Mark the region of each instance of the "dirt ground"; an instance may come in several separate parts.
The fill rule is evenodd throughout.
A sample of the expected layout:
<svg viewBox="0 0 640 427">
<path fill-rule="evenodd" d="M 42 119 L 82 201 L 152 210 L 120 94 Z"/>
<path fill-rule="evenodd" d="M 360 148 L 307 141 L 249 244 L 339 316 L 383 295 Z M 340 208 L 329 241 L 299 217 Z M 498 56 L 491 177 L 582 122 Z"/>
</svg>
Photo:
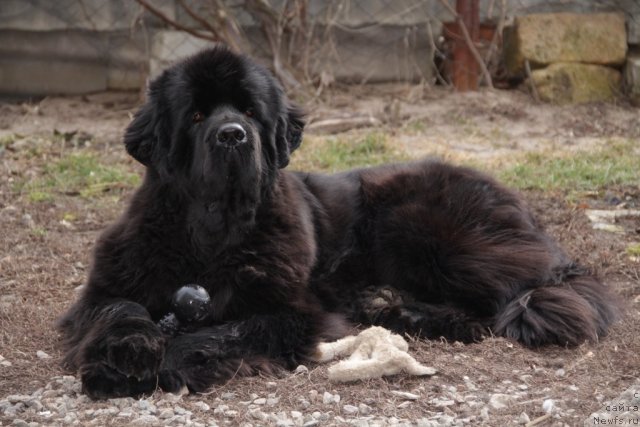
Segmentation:
<svg viewBox="0 0 640 427">
<path fill-rule="evenodd" d="M 342 401 L 331 410 L 340 415 L 345 404 L 367 403 L 374 413 L 410 422 L 440 412 L 460 418 L 475 416 L 468 423 L 496 426 L 527 422 L 522 413 L 532 420 L 545 416 L 543 401 L 553 399 L 552 417 L 540 419 L 537 425 L 582 425 L 587 416 L 634 384 L 640 377 L 640 261 L 624 252 L 628 244 L 640 242 L 640 219 L 623 221 L 625 234 L 594 230 L 584 213 L 585 207 L 613 210 L 612 197 L 629 208 L 640 208 L 640 185 L 613 188 L 569 204 L 562 193 L 529 191 L 524 194 L 544 224 L 577 260 L 598 272 L 623 299 L 627 308 L 625 316 L 601 342 L 570 349 L 553 347 L 532 351 L 497 337 L 472 345 L 436 341 L 426 342 L 412 341 L 410 351 L 420 361 L 439 370 L 437 375 L 428 379 L 404 376 L 346 384 L 328 383 L 326 366 L 309 365 L 309 372 L 276 379 L 254 378 L 235 379 L 198 398 L 212 402 L 230 391 L 247 400 L 252 393 L 262 396 L 275 393 L 280 398 L 271 411 L 289 411 L 297 407 L 299 398 L 313 390 L 340 394 Z M 98 199 L 86 199 L 76 194 L 61 194 L 52 201 L 33 202 L 15 191 L 16 181 L 39 178 L 47 162 L 90 140 L 90 147 L 101 159 L 141 173 L 141 169 L 125 155 L 119 139 L 139 100 L 139 95 L 118 93 L 69 98 L 47 98 L 39 102 L 0 104 L 0 139 L 14 138 L 0 147 L 0 399 L 10 394 L 31 393 L 61 373 L 59 338 L 53 323 L 74 297 L 74 289 L 83 283 L 88 269 L 92 247 L 98 233 L 121 212 L 131 190 L 117 191 Z M 311 106 L 311 129 L 317 136 L 332 130 L 312 126 L 326 118 L 372 117 L 377 126 L 391 133 L 413 158 L 435 153 L 450 159 L 503 163 L 524 151 L 562 149 L 588 150 L 606 143 L 612 137 L 640 138 L 640 112 L 627 105 L 602 104 L 573 107 L 534 105 L 526 95 L 516 92 L 487 92 L 456 94 L 417 87 L 379 88 L 374 95 L 364 87 L 353 89 L 348 95 L 336 92 L 319 105 Z M 496 393 L 512 396 L 503 406 L 497 408 L 485 403 Z M 421 397 L 406 404 L 391 390 L 411 391 Z M 234 425 L 251 419 L 241 408 L 233 420 L 218 422 Z M 54 132 L 73 136 L 50 144 Z M 85 402 L 82 409 L 101 407 L 102 403 Z M 309 412 L 323 405 L 310 399 Z M 0 425 L 12 422 L 0 415 Z M 483 402 L 477 405 L 464 404 L 465 400 Z M 323 425 L 340 425 L 335 419 Z M 50 358 L 35 354 L 43 350 Z"/>
</svg>

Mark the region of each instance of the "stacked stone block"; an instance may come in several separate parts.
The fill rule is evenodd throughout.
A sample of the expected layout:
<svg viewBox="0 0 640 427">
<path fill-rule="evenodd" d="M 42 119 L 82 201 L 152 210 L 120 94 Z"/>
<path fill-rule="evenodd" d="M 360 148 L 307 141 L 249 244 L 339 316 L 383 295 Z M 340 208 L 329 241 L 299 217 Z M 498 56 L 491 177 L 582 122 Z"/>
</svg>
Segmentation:
<svg viewBox="0 0 640 427">
<path fill-rule="evenodd" d="M 573 13 L 553 13 L 551 14 L 532 14 L 516 18 L 513 26 L 506 28 L 504 36 L 504 53 L 505 65 L 510 75 L 527 77 L 535 89 L 541 100 L 559 104 L 576 103 L 610 100 L 621 94 L 622 76 L 620 70 L 626 61 L 627 51 L 627 37 L 625 25 L 625 18 L 622 14 L 612 13 L 577 14 Z"/>
</svg>

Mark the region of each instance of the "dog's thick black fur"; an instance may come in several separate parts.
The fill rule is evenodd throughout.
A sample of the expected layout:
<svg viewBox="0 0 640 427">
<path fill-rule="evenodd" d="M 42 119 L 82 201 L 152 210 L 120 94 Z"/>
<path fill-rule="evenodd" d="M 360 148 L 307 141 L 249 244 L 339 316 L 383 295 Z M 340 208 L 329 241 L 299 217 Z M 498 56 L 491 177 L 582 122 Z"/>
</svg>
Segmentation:
<svg viewBox="0 0 640 427">
<path fill-rule="evenodd" d="M 150 85 L 148 100 L 139 110 L 123 137 L 127 152 L 147 167 L 144 180 L 123 217 L 103 234 L 97 245 L 92 269 L 84 292 L 59 323 L 66 342 L 66 366 L 80 372 L 85 393 L 95 398 L 151 393 L 157 386 L 172 392 L 185 385 L 192 391 L 201 391 L 236 374 L 244 375 L 294 366 L 313 356 L 317 342 L 344 336 L 352 323 L 379 324 L 400 333 L 470 342 L 492 333 L 514 339 L 531 348 L 549 344 L 573 346 L 605 335 L 618 310 L 613 296 L 595 277 L 573 262 L 541 228 L 519 196 L 479 172 L 434 161 L 391 165 L 331 175 L 284 172 L 291 152 L 300 145 L 304 123 L 301 112 L 288 101 L 271 74 L 247 58 L 217 46 L 168 69 Z M 214 303 L 206 319 L 175 336 L 163 335 L 156 322 L 169 311 L 172 295 L 180 286 L 195 282 L 208 290 Z"/>
</svg>

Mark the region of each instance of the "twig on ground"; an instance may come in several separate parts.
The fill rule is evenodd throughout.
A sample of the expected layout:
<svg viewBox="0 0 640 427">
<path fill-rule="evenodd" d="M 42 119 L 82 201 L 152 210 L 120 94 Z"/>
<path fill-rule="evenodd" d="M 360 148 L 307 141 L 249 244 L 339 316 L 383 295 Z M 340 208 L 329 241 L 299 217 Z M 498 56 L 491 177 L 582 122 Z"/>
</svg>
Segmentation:
<svg viewBox="0 0 640 427">
<path fill-rule="evenodd" d="M 534 100 L 538 103 L 540 103 L 541 102 L 537 88 L 534 81 L 533 82 L 532 73 L 529 61 L 526 58 L 524 63 L 525 69 L 525 71 L 527 76 Z"/>
<path fill-rule="evenodd" d="M 551 418 L 551 414 L 548 413 L 533 420 L 529 422 L 524 426 L 527 427 L 532 427 L 540 424 L 550 418 Z"/>
</svg>

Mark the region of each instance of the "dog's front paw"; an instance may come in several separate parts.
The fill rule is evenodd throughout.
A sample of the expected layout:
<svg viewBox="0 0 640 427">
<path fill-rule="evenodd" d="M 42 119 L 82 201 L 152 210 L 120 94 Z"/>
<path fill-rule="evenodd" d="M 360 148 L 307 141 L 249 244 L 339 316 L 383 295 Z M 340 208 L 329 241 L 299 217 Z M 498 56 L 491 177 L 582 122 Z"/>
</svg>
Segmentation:
<svg viewBox="0 0 640 427">
<path fill-rule="evenodd" d="M 164 338 L 161 333 L 156 334 L 152 334 L 148 332 L 141 332 L 121 337 L 114 337 L 109 340 L 107 351 L 107 365 L 118 372 L 128 377 L 132 377 L 138 380 L 144 380 L 155 376 L 159 369 L 164 356 L 165 346 Z"/>
<path fill-rule="evenodd" d="M 98 363 L 83 365 L 80 369 L 80 373 L 82 384 L 82 392 L 92 399 L 105 399 L 119 397 L 140 397 L 141 395 L 153 393 L 157 386 L 157 377 L 150 377 L 140 381 L 134 377 L 129 377 L 115 370 L 104 364 Z"/>
<path fill-rule="evenodd" d="M 161 331 L 150 319 L 138 317 L 125 317 L 114 321 L 96 330 L 93 337 L 83 349 L 83 365 L 91 366 L 102 365 L 114 372 L 128 378 L 133 378 L 139 381 L 155 378 L 163 360 L 165 352 L 165 339 Z"/>
</svg>

